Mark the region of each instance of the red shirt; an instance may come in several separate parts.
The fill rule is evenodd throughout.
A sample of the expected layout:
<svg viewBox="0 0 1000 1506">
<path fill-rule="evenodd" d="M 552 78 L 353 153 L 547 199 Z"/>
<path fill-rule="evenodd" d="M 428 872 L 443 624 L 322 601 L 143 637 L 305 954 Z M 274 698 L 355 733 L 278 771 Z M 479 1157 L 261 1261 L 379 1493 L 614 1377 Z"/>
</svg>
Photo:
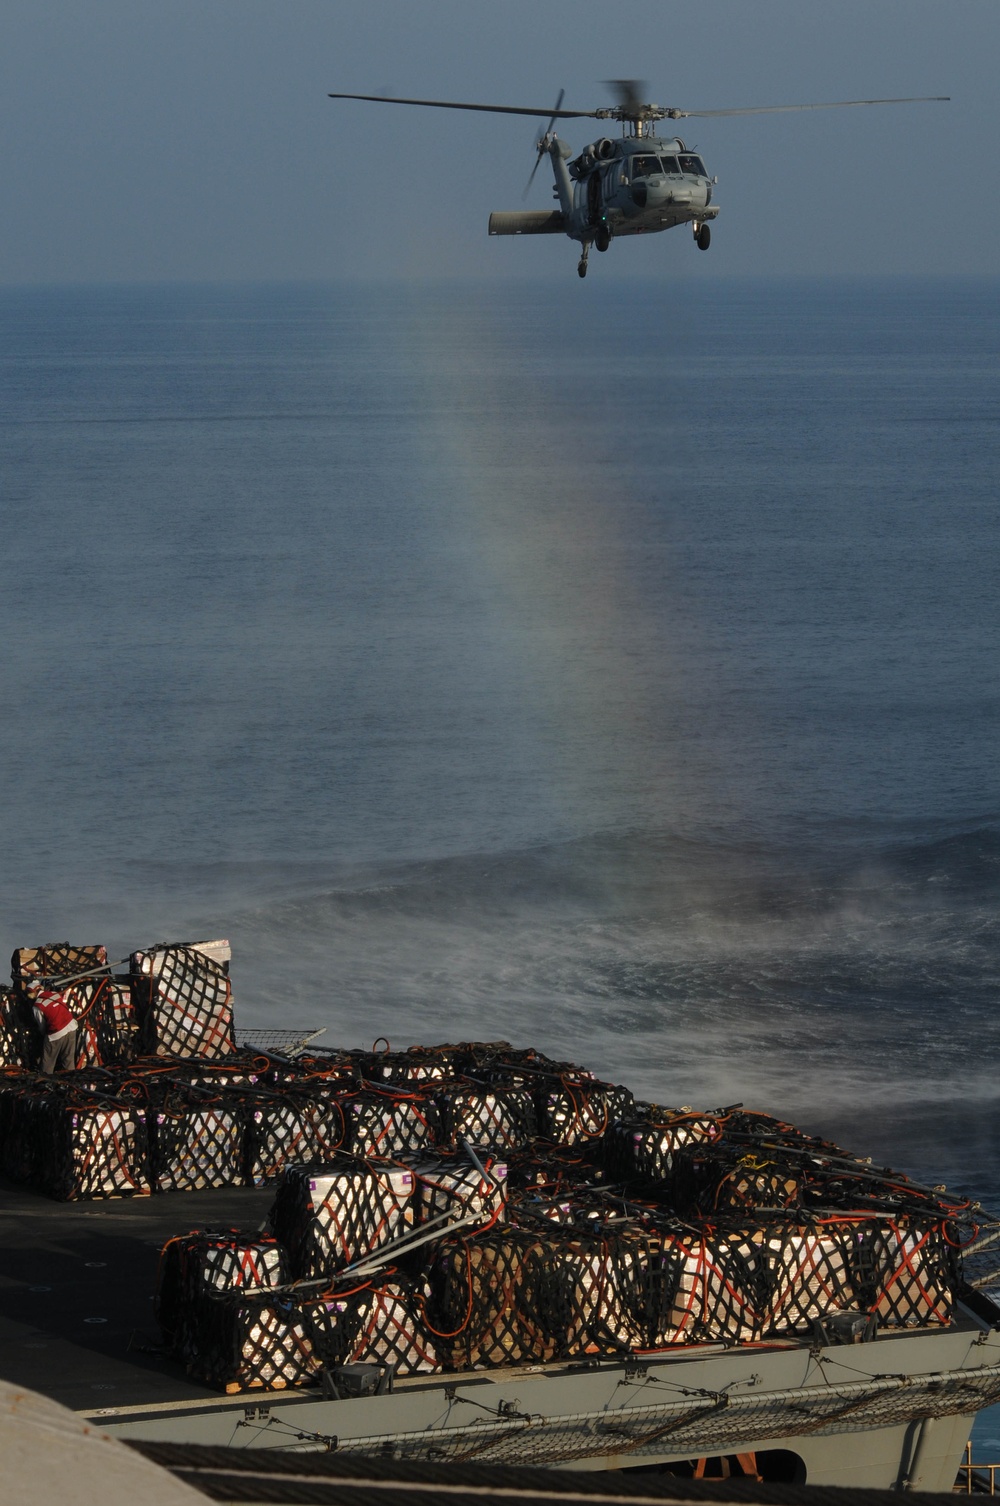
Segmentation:
<svg viewBox="0 0 1000 1506">
<path fill-rule="evenodd" d="M 76 1029 L 76 1020 L 67 1006 L 63 994 L 53 990 L 39 990 L 32 1000 L 34 1011 L 39 1023 L 51 1039 L 63 1035 L 70 1029 Z"/>
</svg>

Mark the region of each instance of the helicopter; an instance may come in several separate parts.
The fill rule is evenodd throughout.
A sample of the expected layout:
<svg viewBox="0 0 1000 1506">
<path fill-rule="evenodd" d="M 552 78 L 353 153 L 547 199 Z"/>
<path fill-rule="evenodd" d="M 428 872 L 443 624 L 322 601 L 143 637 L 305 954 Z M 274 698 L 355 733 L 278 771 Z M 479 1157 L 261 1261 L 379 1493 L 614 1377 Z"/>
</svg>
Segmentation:
<svg viewBox="0 0 1000 1506">
<path fill-rule="evenodd" d="M 330 98 L 547 118 L 548 123 L 535 140 L 536 160 L 524 192 L 525 199 L 543 156 L 549 156 L 554 176 L 553 196 L 559 200 L 559 210 L 491 213 L 487 232 L 492 236 L 563 234 L 582 246 L 577 275 L 586 277 L 591 245 L 605 253 L 615 238 L 658 232 L 690 223 L 696 246 L 706 252 L 711 244 L 711 225 L 720 209 L 712 200 L 717 178 L 708 176 L 702 156 L 679 137 L 656 136 L 650 128 L 658 121 L 921 102 L 946 102 L 947 96 L 840 101 L 824 103 L 699 110 L 665 107 L 643 101 L 640 92 L 647 86 L 635 80 L 613 80 L 608 83 L 619 99 L 616 105 L 588 111 L 563 109 L 564 89 L 552 109 L 331 92 Z M 604 136 L 586 146 L 576 157 L 553 129 L 557 120 L 582 118 L 617 122 L 621 127 L 620 139 Z"/>
</svg>

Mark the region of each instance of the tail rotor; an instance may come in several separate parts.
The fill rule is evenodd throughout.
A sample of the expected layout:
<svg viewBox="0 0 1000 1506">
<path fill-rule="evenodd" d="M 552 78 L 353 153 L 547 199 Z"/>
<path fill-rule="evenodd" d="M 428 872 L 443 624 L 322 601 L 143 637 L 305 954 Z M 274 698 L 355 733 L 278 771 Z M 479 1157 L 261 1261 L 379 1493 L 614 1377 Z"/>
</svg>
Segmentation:
<svg viewBox="0 0 1000 1506">
<path fill-rule="evenodd" d="M 544 130 L 539 133 L 535 140 L 536 160 L 522 195 L 522 199 L 526 200 L 535 176 L 543 156 L 547 153 L 551 139 L 551 134 L 565 95 L 565 90 L 561 88 L 551 116 Z"/>
</svg>

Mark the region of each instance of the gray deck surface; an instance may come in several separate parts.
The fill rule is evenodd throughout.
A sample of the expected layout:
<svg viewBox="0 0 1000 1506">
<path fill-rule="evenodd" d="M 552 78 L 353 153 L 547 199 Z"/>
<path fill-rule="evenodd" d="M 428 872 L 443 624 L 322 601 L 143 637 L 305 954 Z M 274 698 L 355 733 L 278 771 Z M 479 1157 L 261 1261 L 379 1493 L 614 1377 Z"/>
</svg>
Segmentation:
<svg viewBox="0 0 1000 1506">
<path fill-rule="evenodd" d="M 0 1377 L 36 1390 L 74 1410 L 200 1398 L 219 1395 L 189 1378 L 181 1366 L 158 1351 L 161 1341 L 152 1303 L 159 1251 L 166 1239 L 199 1228 L 258 1228 L 273 1201 L 273 1189 L 229 1188 L 128 1199 L 59 1203 L 0 1177 Z"/>
</svg>

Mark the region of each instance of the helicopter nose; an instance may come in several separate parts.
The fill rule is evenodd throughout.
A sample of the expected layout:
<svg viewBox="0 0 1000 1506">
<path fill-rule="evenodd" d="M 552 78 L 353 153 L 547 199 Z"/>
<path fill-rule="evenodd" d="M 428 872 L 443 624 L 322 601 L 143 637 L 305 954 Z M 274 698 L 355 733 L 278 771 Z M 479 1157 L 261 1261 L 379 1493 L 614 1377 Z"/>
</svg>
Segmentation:
<svg viewBox="0 0 1000 1506">
<path fill-rule="evenodd" d="M 654 208 L 673 204 L 697 209 L 706 207 L 708 201 L 708 185 L 700 180 L 685 179 L 683 183 L 671 182 L 664 178 L 651 180 L 648 186 L 648 206 Z"/>
</svg>

